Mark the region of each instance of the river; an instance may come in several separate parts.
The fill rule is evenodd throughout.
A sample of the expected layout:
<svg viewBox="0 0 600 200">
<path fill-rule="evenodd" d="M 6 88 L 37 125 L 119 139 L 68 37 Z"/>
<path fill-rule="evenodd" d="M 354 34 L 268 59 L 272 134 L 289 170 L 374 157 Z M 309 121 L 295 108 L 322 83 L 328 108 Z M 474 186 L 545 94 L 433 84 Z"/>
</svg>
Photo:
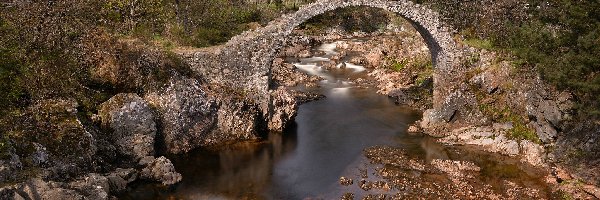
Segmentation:
<svg viewBox="0 0 600 200">
<path fill-rule="evenodd" d="M 322 56 L 302 59 L 294 64 L 306 73 L 323 77 L 318 88 L 294 88 L 300 90 L 308 90 L 325 95 L 327 98 L 301 105 L 294 124 L 281 134 L 271 133 L 266 141 L 250 142 L 233 145 L 219 151 L 197 150 L 187 154 L 169 157 L 184 178 L 180 184 L 167 188 L 150 183 L 137 183 L 130 192 L 120 197 L 122 199 L 338 199 L 346 192 L 353 192 L 360 199 L 362 194 L 369 193 L 355 185 L 347 187 L 340 185 L 340 176 L 354 176 L 365 171 L 371 173 L 373 168 L 363 154 L 365 148 L 380 145 L 402 148 L 413 157 L 428 161 L 435 159 L 467 159 L 482 166 L 482 174 L 488 182 L 510 179 L 521 184 L 542 187 L 539 182 L 526 180 L 537 180 L 535 173 L 525 171 L 512 161 L 501 163 L 482 153 L 461 154 L 454 150 L 450 150 L 426 136 L 407 134 L 407 127 L 420 118 L 420 113 L 409 108 L 397 105 L 388 97 L 377 94 L 375 88 L 354 83 L 357 78 L 367 78 L 367 70 L 362 66 L 346 63 L 328 71 L 319 64 L 336 55 L 336 43 L 327 43 L 313 49 L 317 52 L 326 52 Z"/>
</svg>

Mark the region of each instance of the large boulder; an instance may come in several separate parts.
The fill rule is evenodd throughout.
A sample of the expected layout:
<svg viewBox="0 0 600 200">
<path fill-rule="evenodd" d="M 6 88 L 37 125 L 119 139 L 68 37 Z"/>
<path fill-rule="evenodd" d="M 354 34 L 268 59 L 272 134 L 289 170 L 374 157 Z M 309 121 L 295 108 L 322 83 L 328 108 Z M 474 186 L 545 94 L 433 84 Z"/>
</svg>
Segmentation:
<svg viewBox="0 0 600 200">
<path fill-rule="evenodd" d="M 14 200 L 31 199 L 49 200 L 60 199 L 86 199 L 99 200 L 116 199 L 110 194 L 115 194 L 124 191 L 127 185 L 138 179 L 138 174 L 136 170 L 132 169 L 118 169 L 113 172 L 104 175 L 93 173 L 85 175 L 67 183 L 63 182 L 46 181 L 36 178 L 30 179 L 24 182 L 14 185 L 0 188 L 0 199 Z"/>
<path fill-rule="evenodd" d="M 81 175 L 89 170 L 94 169 L 98 166 L 96 155 L 98 149 L 97 145 L 97 141 L 93 134 L 95 130 L 91 127 L 85 126 L 78 116 L 78 103 L 72 99 L 52 99 L 50 100 L 39 100 L 31 106 L 21 115 L 15 117 L 13 123 L 15 127 L 13 131 L 7 132 L 6 135 L 14 145 L 17 154 L 22 160 L 26 160 L 24 168 L 35 167 L 39 167 L 44 168 L 43 173 L 43 177 L 51 179 L 68 179 Z"/>
<path fill-rule="evenodd" d="M 157 130 L 153 111 L 145 100 L 135 94 L 118 94 L 106 102 L 100 105 L 99 114 L 101 118 L 103 126 L 112 132 L 109 140 L 113 142 L 120 153 L 135 159 L 135 162 L 144 157 L 154 155 L 154 143 Z"/>
<path fill-rule="evenodd" d="M 148 94 L 143 98 L 157 111 L 161 129 L 161 142 L 165 147 L 167 152 L 176 154 L 187 152 L 201 145 L 206 139 L 214 128 L 217 117 L 214 102 L 208 99 L 207 95 L 198 81 L 193 79 L 181 79 L 177 80 L 172 80 L 167 87 L 159 91 Z"/>
</svg>

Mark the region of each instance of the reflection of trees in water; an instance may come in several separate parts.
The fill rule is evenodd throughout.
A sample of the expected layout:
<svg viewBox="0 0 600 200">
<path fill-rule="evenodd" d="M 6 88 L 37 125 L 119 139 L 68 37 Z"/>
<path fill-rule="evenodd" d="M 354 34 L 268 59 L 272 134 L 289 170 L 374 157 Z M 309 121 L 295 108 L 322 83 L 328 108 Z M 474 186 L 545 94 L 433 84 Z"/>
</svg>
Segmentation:
<svg viewBox="0 0 600 200">
<path fill-rule="evenodd" d="M 191 197 L 204 197 L 209 190 L 212 194 L 225 195 L 231 198 L 254 196 L 259 196 L 270 186 L 273 167 L 275 163 L 296 147 L 296 139 L 294 133 L 286 133 L 286 136 L 279 133 L 270 133 L 268 142 L 249 142 L 234 145 L 226 149 L 221 150 L 217 153 L 209 156 L 212 163 L 202 164 L 194 166 L 188 165 L 191 163 L 207 163 L 206 155 L 197 157 L 192 155 L 194 161 L 190 162 L 190 160 L 182 161 L 183 167 L 188 168 L 183 171 L 184 177 L 187 177 L 177 190 L 178 196 Z M 188 163 L 186 167 L 184 163 Z"/>
</svg>

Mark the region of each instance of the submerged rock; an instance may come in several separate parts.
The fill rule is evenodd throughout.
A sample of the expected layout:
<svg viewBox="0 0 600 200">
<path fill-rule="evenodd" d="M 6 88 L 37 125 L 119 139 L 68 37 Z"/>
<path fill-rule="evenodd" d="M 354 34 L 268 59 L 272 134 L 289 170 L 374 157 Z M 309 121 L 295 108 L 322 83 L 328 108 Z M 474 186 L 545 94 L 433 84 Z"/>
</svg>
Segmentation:
<svg viewBox="0 0 600 200">
<path fill-rule="evenodd" d="M 152 110 L 146 102 L 140 97 L 135 94 L 118 94 L 100 106 L 99 114 L 102 120 L 103 125 L 111 130 L 110 139 L 114 143 L 121 154 L 134 158 L 136 162 L 140 159 L 146 156 L 150 156 L 154 155 L 154 143 L 157 130 Z"/>
<path fill-rule="evenodd" d="M 182 180 L 182 175 L 176 172 L 174 167 L 170 160 L 169 160 L 163 156 L 156 159 L 147 164 L 147 166 L 142 170 L 140 174 L 141 178 L 149 180 L 158 181 L 165 185 L 172 185 L 177 183 Z"/>
<path fill-rule="evenodd" d="M 341 185 L 346 186 L 352 185 L 353 184 L 353 180 L 349 178 L 343 177 L 341 177 L 339 181 Z"/>
</svg>

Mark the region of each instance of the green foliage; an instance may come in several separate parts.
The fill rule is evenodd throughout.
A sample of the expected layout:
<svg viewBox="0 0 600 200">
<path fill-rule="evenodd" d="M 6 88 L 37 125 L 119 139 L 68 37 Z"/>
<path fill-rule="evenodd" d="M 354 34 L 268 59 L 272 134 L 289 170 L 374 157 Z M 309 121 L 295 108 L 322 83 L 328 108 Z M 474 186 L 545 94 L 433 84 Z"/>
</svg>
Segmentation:
<svg viewBox="0 0 600 200">
<path fill-rule="evenodd" d="M 484 115 L 488 116 L 493 120 L 497 122 L 506 123 L 511 123 L 514 127 L 508 131 L 508 135 L 507 135 L 510 139 L 521 140 L 528 140 L 540 144 L 541 142 L 534 129 L 527 126 L 526 121 L 523 117 L 517 114 L 508 107 L 501 109 L 496 106 L 488 104 L 479 104 L 479 109 Z M 480 94 L 475 95 L 478 99 L 482 98 Z"/>
<path fill-rule="evenodd" d="M 529 70 L 534 69 L 538 70 L 543 79 L 554 85 L 558 88 L 572 91 L 579 101 L 578 109 L 583 116 L 600 118 L 600 61 L 600 1 L 582 1 L 560 0 L 547 1 L 539 0 L 495 1 L 494 2 L 474 1 L 416 0 L 415 2 L 429 4 L 444 15 L 447 23 L 451 24 L 456 28 L 467 38 L 477 38 L 464 41 L 469 45 L 481 48 L 505 51 L 516 56 L 518 68 Z"/>
<path fill-rule="evenodd" d="M 540 144 L 541 142 L 535 131 L 527 126 L 521 119 L 514 119 L 512 120 L 513 126 L 513 128 L 509 130 L 509 137 L 513 139 L 520 140 L 527 140 Z"/>
<path fill-rule="evenodd" d="M 600 112 L 600 103 L 596 100 L 600 99 L 600 20 L 596 17 L 600 12 L 600 4 L 588 2 L 579 4 L 573 4 L 566 2 L 559 2 L 551 8 L 547 8 L 547 12 L 554 13 L 556 16 L 548 16 L 527 22 L 519 26 L 514 26 L 515 34 L 500 44 L 509 49 L 521 59 L 525 61 L 525 66 L 532 66 L 537 68 L 544 79 L 548 80 L 560 89 L 567 89 L 573 91 L 581 99 L 580 112 L 597 117 Z"/>
<path fill-rule="evenodd" d="M 10 141 L 9 141 L 7 136 L 3 135 L 1 136 L 0 137 L 0 160 L 5 160 L 10 158 L 10 151 L 12 147 Z"/>
<path fill-rule="evenodd" d="M 490 50 L 494 48 L 493 44 L 491 41 L 484 39 L 473 38 L 469 38 L 464 41 L 463 42 L 468 45 L 474 47 L 481 49 L 485 49 Z"/>
<path fill-rule="evenodd" d="M 401 61 L 393 60 L 393 63 L 390 65 L 389 66 L 390 69 L 394 71 L 398 71 L 397 72 L 401 71 L 406 67 L 407 61 Z"/>
<path fill-rule="evenodd" d="M 303 28 L 313 32 L 314 33 L 322 31 L 329 27 L 340 27 L 347 32 L 355 32 L 360 31 L 369 33 L 378 31 L 387 26 L 390 22 L 389 13 L 383 10 L 376 8 L 354 7 L 349 7 L 345 8 L 340 8 L 315 17 L 310 19 L 300 26 Z"/>
<path fill-rule="evenodd" d="M 27 98 L 27 93 L 22 86 L 23 82 L 22 79 L 22 75 L 25 70 L 22 63 L 15 55 L 16 51 L 18 51 L 16 41 L 12 40 L 6 40 L 10 38 L 4 37 L 6 38 L 0 38 L 0 107 L 0 115 L 4 115 L 6 112 L 14 107 L 26 104 Z M 14 36 L 14 29 L 1 18 L 0 19 L 0 35 L 7 36 L 13 34 Z"/>
</svg>

